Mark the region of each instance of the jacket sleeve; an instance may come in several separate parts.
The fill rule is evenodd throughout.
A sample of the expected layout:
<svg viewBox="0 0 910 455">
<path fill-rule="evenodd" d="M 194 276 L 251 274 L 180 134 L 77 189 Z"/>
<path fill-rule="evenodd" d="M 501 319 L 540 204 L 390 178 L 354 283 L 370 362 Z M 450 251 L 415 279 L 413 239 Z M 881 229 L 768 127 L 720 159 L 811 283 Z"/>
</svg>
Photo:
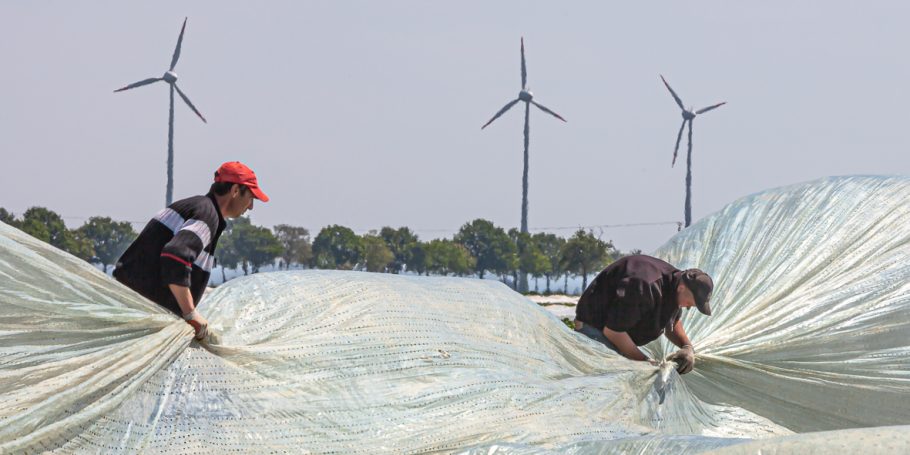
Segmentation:
<svg viewBox="0 0 910 455">
<path fill-rule="evenodd" d="M 211 239 L 211 228 L 206 221 L 191 218 L 186 220 L 175 233 L 174 237 L 163 247 L 161 254 L 161 275 L 162 283 L 166 285 L 172 284 L 189 287 L 191 282 L 192 265 Z"/>
<path fill-rule="evenodd" d="M 628 331 L 637 325 L 641 319 L 642 315 L 648 313 L 654 306 L 654 298 L 651 287 L 640 279 L 634 278 L 622 278 L 613 291 L 615 295 L 611 296 L 611 302 L 607 309 L 605 326 L 616 332 L 624 332 Z"/>
</svg>

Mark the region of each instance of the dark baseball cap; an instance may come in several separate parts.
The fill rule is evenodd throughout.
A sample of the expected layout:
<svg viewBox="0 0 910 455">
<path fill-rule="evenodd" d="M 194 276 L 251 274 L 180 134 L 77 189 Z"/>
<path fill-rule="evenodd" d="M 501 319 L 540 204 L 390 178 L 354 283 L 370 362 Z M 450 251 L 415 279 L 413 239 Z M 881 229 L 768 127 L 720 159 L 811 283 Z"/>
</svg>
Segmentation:
<svg viewBox="0 0 910 455">
<path fill-rule="evenodd" d="M 682 280 L 692 293 L 696 302 L 696 306 L 701 313 L 710 316 L 711 312 L 710 301 L 714 286 L 712 278 L 706 273 L 699 269 L 688 269 L 683 272 L 682 276 Z"/>
</svg>

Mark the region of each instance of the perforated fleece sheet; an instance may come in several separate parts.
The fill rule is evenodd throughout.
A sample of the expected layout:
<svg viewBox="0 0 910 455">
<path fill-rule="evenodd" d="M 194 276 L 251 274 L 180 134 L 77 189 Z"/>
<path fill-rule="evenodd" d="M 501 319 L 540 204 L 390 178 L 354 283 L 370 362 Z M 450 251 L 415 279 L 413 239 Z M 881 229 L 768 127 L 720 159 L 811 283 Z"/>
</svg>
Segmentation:
<svg viewBox="0 0 910 455">
<path fill-rule="evenodd" d="M 910 396 L 910 207 L 910 178 L 840 177 L 782 188 L 744 198 L 680 233 L 655 253 L 680 267 L 698 266 L 715 276 L 714 317 L 691 312 L 683 320 L 698 352 L 695 372 L 680 378 L 669 364 L 656 367 L 622 358 L 569 329 L 548 312 L 496 281 L 327 271 L 269 273 L 236 279 L 212 292 L 199 306 L 215 335 L 198 344 L 187 324 L 81 261 L 0 223 L 0 452 L 117 453 L 501 453 L 756 453 L 760 450 L 782 453 L 830 453 L 834 449 L 870 452 L 910 451 Z M 660 357 L 669 349 L 656 342 L 647 348 Z"/>
</svg>

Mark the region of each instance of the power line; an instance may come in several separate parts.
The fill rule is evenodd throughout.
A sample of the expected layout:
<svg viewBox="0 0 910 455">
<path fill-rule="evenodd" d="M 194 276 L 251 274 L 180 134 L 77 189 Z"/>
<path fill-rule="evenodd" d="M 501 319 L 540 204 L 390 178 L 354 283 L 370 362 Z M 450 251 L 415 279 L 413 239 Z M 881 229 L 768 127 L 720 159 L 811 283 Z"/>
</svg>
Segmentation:
<svg viewBox="0 0 910 455">
<path fill-rule="evenodd" d="M 678 225 L 681 223 L 677 221 L 664 221 L 660 222 L 645 222 L 633 223 L 611 224 L 584 226 L 543 227 L 529 228 L 529 230 L 554 230 L 577 229 L 589 229 L 598 228 L 603 229 L 610 228 L 633 227 L 648 226 L 671 225 Z"/>
<path fill-rule="evenodd" d="M 118 222 L 127 222 L 134 225 L 144 225 L 148 223 L 151 219 L 150 217 L 149 219 L 144 221 L 124 220 L 112 220 Z M 73 216 L 60 216 L 65 220 L 81 220 L 86 221 L 92 217 Z"/>
<path fill-rule="evenodd" d="M 530 227 L 529 231 L 552 231 L 576 229 L 607 229 L 633 227 L 656 226 L 675 225 L 680 230 L 682 222 L 678 221 L 659 221 L 655 222 L 642 222 L 594 225 L 549 226 L 547 227 Z M 430 228 L 426 229 L 418 228 L 410 228 L 410 230 L 424 232 L 457 232 L 460 228 Z M 128 220 L 120 220 L 136 225 L 143 225 L 148 224 L 149 220 L 140 221 Z M 75 216 L 63 216 L 64 219 L 83 220 L 87 220 L 91 217 Z M 369 229 L 358 229 L 352 228 L 352 230 L 366 232 L 377 229 L 373 228 Z"/>
<path fill-rule="evenodd" d="M 628 223 L 614 224 L 592 225 L 555 226 L 545 227 L 530 227 L 528 231 L 551 231 L 566 230 L 589 229 L 605 229 L 631 227 L 654 226 L 674 225 L 678 227 L 683 223 L 678 221 L 665 221 L 663 222 L 650 222 Z M 426 232 L 456 232 L 460 228 L 449 228 L 445 229 L 439 228 L 430 229 L 410 228 L 415 231 Z M 365 232 L 370 230 L 366 228 Z"/>
</svg>

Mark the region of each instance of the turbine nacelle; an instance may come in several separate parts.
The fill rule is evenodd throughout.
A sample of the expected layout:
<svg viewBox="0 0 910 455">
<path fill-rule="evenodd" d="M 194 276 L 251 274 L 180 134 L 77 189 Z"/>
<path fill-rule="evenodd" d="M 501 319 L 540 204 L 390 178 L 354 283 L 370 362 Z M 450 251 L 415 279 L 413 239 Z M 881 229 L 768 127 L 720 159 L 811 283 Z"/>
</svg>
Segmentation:
<svg viewBox="0 0 910 455">
<path fill-rule="evenodd" d="M 682 116 L 684 120 L 691 120 L 695 118 L 696 116 L 696 112 L 691 108 L 687 109 L 683 109 L 682 112 Z"/>
<path fill-rule="evenodd" d="M 504 106 L 488 121 L 480 129 L 485 128 L 502 115 L 518 103 L 521 102 L 526 102 L 525 143 L 525 150 L 527 153 L 527 138 L 528 130 L 527 115 L 532 104 L 541 110 L 565 122 L 566 120 L 555 112 L 533 100 L 534 96 L 527 84 L 527 71 L 524 53 L 524 44 L 522 38 L 521 45 L 521 79 L 522 87 L 517 98 L 511 101 Z"/>
<path fill-rule="evenodd" d="M 178 78 L 177 74 L 172 71 L 166 71 L 162 77 L 163 78 L 161 79 L 170 84 L 174 84 L 177 80 Z"/>
</svg>

